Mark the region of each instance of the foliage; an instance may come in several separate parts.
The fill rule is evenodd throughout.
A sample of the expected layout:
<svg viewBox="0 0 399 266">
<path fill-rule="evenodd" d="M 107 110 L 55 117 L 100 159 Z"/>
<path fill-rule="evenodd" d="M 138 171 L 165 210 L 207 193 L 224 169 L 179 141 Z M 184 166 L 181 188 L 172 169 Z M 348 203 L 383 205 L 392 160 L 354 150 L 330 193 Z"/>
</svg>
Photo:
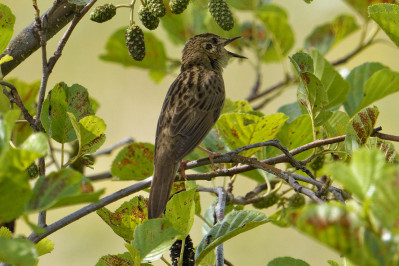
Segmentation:
<svg viewBox="0 0 399 266">
<path fill-rule="evenodd" d="M 128 195 L 125 189 L 99 200 L 104 190 L 95 190 L 91 180 L 85 174 L 86 167 L 96 167 L 96 158 L 106 138 L 106 122 L 95 114 L 99 104 L 89 96 L 90 89 L 78 84 L 68 85 L 62 81 L 58 82 L 44 95 L 46 82 L 27 83 L 19 79 L 0 80 L 4 91 L 0 98 L 0 223 L 5 224 L 20 219 L 26 222 L 34 232 L 30 238 L 14 236 L 6 227 L 0 227 L 0 262 L 21 265 L 36 265 L 40 257 L 55 248 L 52 242 L 44 237 L 49 229 L 28 221 L 28 215 L 56 208 L 84 203 L 95 203 L 88 206 L 122 239 L 121 243 L 128 251 L 122 254 L 104 255 L 96 265 L 133 265 L 151 263 L 161 258 L 176 240 L 184 241 L 191 231 L 196 216 L 203 214 L 203 237 L 196 247 L 195 263 L 199 265 L 213 265 L 216 259 L 215 252 L 216 247 L 237 235 L 269 222 L 284 228 L 290 226 L 328 246 L 351 262 L 360 265 L 399 265 L 399 172 L 395 147 L 390 140 L 398 140 L 397 136 L 386 137 L 375 129 L 379 112 L 378 101 L 399 91 L 399 74 L 383 62 L 363 62 L 343 75 L 337 68 L 374 43 L 377 30 L 381 29 L 395 45 L 399 47 L 399 6 L 390 0 L 366 1 L 343 1 L 353 9 L 352 14 L 341 14 L 331 21 L 311 28 L 302 48 L 294 52 L 295 34 L 287 11 L 276 3 L 265 0 L 217 0 L 205 1 L 173 0 L 169 3 L 159 0 L 147 0 L 139 10 L 138 3 L 130 5 L 106 5 L 95 8 L 92 21 L 105 22 L 119 15 L 118 8 L 129 8 L 132 15 L 129 25 L 122 25 L 105 41 L 105 51 L 99 59 L 126 67 L 148 71 L 150 78 L 159 83 L 170 72 L 177 72 L 180 62 L 165 49 L 165 39 L 176 45 L 182 45 L 192 35 L 208 31 L 230 38 L 240 35 L 245 37 L 233 47 L 241 53 L 255 56 L 252 67 L 260 84 L 264 74 L 261 67 L 274 63 L 283 64 L 285 80 L 268 91 L 281 93 L 284 86 L 296 85 L 297 101 L 293 103 L 282 103 L 276 114 L 262 114 L 262 106 L 276 97 L 255 87 L 246 101 L 226 101 L 221 117 L 200 145 L 216 153 L 208 164 L 206 153 L 196 148 L 187 158 L 194 161 L 184 167 L 194 169 L 204 179 L 224 175 L 229 184 L 222 188 L 202 188 L 218 195 L 218 199 L 202 212 L 198 187 L 194 181 L 175 183 L 164 216 L 157 219 L 147 220 L 148 198 L 137 196 L 123 203 L 113 212 L 104 206 Z M 134 180 L 144 190 L 153 171 L 154 147 L 152 143 L 133 142 L 125 145 L 114 158 L 109 171 L 114 180 Z M 15 17 L 9 7 L 0 3 L 0 52 L 6 49 L 14 32 Z M 325 56 L 338 45 L 359 30 L 363 32 L 358 48 L 339 60 L 330 60 Z M 252 179 L 259 186 L 242 197 L 237 197 L 233 185 L 237 178 Z M 305 261 L 289 257 L 279 257 L 270 261 L 267 265 L 310 265 Z M 66 217 L 56 223 L 66 225 L 87 214 L 76 211 L 74 219 Z M 167 35 L 141 30 L 139 22 L 152 31 L 160 24 Z M 89 7 L 93 0 L 68 0 L 72 4 Z M 271 140 L 276 140 L 294 154 L 292 158 L 284 157 L 288 152 Z M 0 60 L 0 66 L 14 59 L 4 55 Z M 54 143 L 61 146 L 59 156 L 54 151 Z M 262 210 L 267 208 L 272 213 L 268 218 Z M 239 22 L 240 17 L 251 17 L 248 21 Z M 47 172 L 45 162 L 54 166 Z M 130 30 L 126 42 L 125 33 L 127 26 Z M 341 265 L 334 261 L 327 261 L 331 265 Z M 246 209 L 251 204 L 258 210 Z M 370 31 L 371 23 L 378 29 Z M 223 192 L 228 194 L 227 200 L 223 199 Z M 39 123 L 31 125 L 30 118 Z M 43 75 L 48 78 L 52 69 Z M 263 103 L 254 105 L 259 98 Z"/>
</svg>

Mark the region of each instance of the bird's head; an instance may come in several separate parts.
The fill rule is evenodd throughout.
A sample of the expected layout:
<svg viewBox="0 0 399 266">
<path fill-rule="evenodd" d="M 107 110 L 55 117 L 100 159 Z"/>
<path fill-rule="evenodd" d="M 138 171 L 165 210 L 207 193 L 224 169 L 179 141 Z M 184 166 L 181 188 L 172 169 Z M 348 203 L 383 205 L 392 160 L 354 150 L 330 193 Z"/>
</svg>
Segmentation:
<svg viewBox="0 0 399 266">
<path fill-rule="evenodd" d="M 233 53 L 225 49 L 226 45 L 241 37 L 237 37 L 228 39 L 223 38 L 215 34 L 209 33 L 203 33 L 195 36 L 188 40 L 183 50 L 182 61 L 182 70 L 197 65 L 203 65 L 210 68 L 221 72 L 223 67 L 227 65 L 228 61 L 231 57 L 246 58 L 246 57 Z"/>
</svg>

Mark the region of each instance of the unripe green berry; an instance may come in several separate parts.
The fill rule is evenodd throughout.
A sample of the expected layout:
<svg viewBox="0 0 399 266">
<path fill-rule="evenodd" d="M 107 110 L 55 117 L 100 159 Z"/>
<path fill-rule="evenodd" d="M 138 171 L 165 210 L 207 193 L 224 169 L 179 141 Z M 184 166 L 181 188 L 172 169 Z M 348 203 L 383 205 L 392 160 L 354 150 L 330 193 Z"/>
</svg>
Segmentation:
<svg viewBox="0 0 399 266">
<path fill-rule="evenodd" d="M 279 196 L 275 193 L 270 193 L 259 201 L 255 203 L 251 204 L 254 205 L 252 206 L 258 209 L 263 209 L 268 208 L 276 204 L 279 200 Z"/>
<path fill-rule="evenodd" d="M 39 174 L 39 169 L 37 165 L 33 162 L 31 165 L 30 164 L 26 170 L 27 175 L 28 173 L 29 178 L 33 179 L 34 178 L 38 176 Z"/>
<path fill-rule="evenodd" d="M 159 24 L 159 18 L 154 15 L 154 14 L 150 12 L 149 8 L 146 6 L 140 6 L 140 7 L 138 12 L 139 18 L 145 27 L 150 30 L 153 30 L 157 28 Z"/>
<path fill-rule="evenodd" d="M 166 13 L 166 8 L 162 0 L 148 0 L 147 3 L 147 5 L 150 11 L 157 17 L 163 17 Z"/>
<path fill-rule="evenodd" d="M 320 156 L 316 158 L 310 163 L 310 168 L 315 171 L 319 170 L 323 167 L 325 160 L 325 156 Z"/>
<path fill-rule="evenodd" d="M 189 0 L 170 0 L 169 5 L 170 8 L 172 13 L 177 14 L 179 14 L 183 12 L 187 7 L 189 3 Z"/>
<path fill-rule="evenodd" d="M 105 22 L 109 20 L 116 15 L 116 7 L 112 4 L 104 4 L 106 5 L 98 6 L 91 12 L 90 17 L 91 20 L 96 22 L 101 23 Z"/>
<path fill-rule="evenodd" d="M 136 25 L 132 25 L 126 29 L 125 35 L 125 39 L 126 43 L 129 53 L 134 60 L 139 61 L 143 60 L 145 56 L 145 45 L 144 36 L 143 32 L 140 27 Z"/>
<path fill-rule="evenodd" d="M 297 208 L 303 206 L 305 203 L 305 198 L 302 194 L 296 193 L 295 192 L 288 200 L 288 206 L 292 208 Z"/>
<path fill-rule="evenodd" d="M 208 6 L 210 13 L 215 20 L 218 25 L 224 30 L 227 31 L 231 30 L 234 26 L 234 21 L 231 10 L 225 0 L 210 0 L 208 4 Z"/>
</svg>

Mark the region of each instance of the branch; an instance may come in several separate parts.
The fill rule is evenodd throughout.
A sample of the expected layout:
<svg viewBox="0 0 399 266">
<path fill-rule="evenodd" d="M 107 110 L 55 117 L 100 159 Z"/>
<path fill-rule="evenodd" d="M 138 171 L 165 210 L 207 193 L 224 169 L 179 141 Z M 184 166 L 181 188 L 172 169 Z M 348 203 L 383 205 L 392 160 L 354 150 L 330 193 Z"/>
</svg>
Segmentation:
<svg viewBox="0 0 399 266">
<path fill-rule="evenodd" d="M 13 60 L 3 64 L 0 66 L 3 77 L 9 73 L 40 47 L 40 40 L 37 34 L 35 27 L 36 22 L 34 21 L 11 40 L 7 48 L 0 56 L 0 58 L 4 57 L 7 54 L 13 57 Z M 45 39 L 48 40 L 50 39 L 72 20 L 74 14 L 77 7 L 66 0 L 56 0 L 51 8 L 46 11 L 41 17 L 41 20 L 46 20 L 46 26 Z"/>
<path fill-rule="evenodd" d="M 128 137 L 112 145 L 107 148 L 92 154 L 93 157 L 97 157 L 103 155 L 108 155 L 110 154 L 116 149 L 127 144 L 134 142 L 134 139 L 130 137 Z"/>
<path fill-rule="evenodd" d="M 120 199 L 142 190 L 149 187 L 151 182 L 152 176 L 146 179 L 116 192 L 99 200 L 99 202 L 93 203 L 86 206 L 78 210 L 51 224 L 45 228 L 45 232 L 41 234 L 32 233 L 28 238 L 30 240 L 35 243 L 39 242 L 40 240 L 49 235 L 71 223 L 107 205 Z"/>
<path fill-rule="evenodd" d="M 10 92 L 3 88 L 3 92 L 8 98 L 10 102 L 11 103 L 15 103 L 20 109 L 21 110 L 24 117 L 29 123 L 32 128 L 34 128 L 35 122 L 34 118 L 32 117 L 24 105 L 20 97 L 17 89 L 11 84 L 2 80 L 0 80 L 0 84 L 9 88 Z"/>
</svg>

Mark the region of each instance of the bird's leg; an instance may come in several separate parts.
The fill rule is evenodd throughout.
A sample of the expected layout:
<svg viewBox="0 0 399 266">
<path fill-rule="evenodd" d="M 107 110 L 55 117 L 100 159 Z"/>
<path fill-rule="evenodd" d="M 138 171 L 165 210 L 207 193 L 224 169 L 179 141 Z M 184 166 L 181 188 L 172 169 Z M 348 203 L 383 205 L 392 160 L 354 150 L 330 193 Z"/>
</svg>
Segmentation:
<svg viewBox="0 0 399 266">
<path fill-rule="evenodd" d="M 191 161 L 189 160 L 185 160 L 181 162 L 180 165 L 180 173 L 182 177 L 183 177 L 186 182 L 187 180 L 187 178 L 185 172 L 184 166 L 189 162 Z"/>
<path fill-rule="evenodd" d="M 218 152 L 213 152 L 206 149 L 200 146 L 198 146 L 198 148 L 208 154 L 212 169 L 216 172 L 217 168 L 215 167 L 213 159 L 217 156 L 222 154 Z"/>
</svg>

